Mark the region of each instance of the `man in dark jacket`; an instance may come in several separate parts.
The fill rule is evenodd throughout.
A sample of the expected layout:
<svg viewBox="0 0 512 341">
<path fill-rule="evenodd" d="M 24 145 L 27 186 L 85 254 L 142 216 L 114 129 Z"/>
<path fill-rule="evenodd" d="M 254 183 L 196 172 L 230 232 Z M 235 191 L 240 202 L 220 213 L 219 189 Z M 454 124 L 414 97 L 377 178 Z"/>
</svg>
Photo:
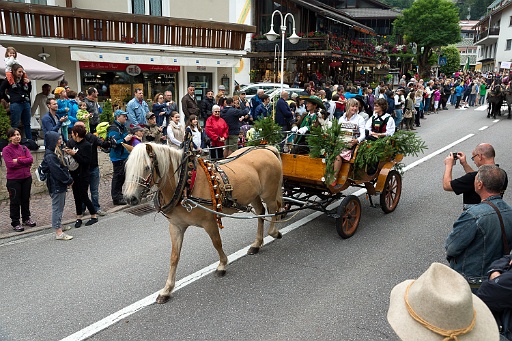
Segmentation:
<svg viewBox="0 0 512 341">
<path fill-rule="evenodd" d="M 202 121 L 204 127 L 204 122 L 206 122 L 206 119 L 210 117 L 212 114 L 212 108 L 215 103 L 214 98 L 214 94 L 212 90 L 208 89 L 206 92 L 206 97 L 201 101 L 200 110 Z"/>
<path fill-rule="evenodd" d="M 240 129 L 240 123 L 242 118 L 249 112 L 248 108 L 244 110 L 238 109 L 233 106 L 233 98 L 229 96 L 226 100 L 226 105 L 221 111 L 220 117 L 227 123 L 228 127 L 228 138 L 226 142 L 226 148 L 224 153 L 224 157 L 230 156 L 229 155 L 238 149 L 238 140 Z"/>
<path fill-rule="evenodd" d="M 63 153 L 60 148 L 63 140 L 58 132 L 50 131 L 45 134 L 45 153 L 43 162 L 44 166 L 43 167 L 44 173 L 47 173 L 47 185 L 52 203 L 52 226 L 56 232 L 56 240 L 71 240 L 73 237 L 64 233 L 61 224 L 62 216 L 65 204 L 67 188 L 74 182 L 67 168 L 64 164 L 63 157 Z"/>
<path fill-rule="evenodd" d="M 287 131 L 291 129 L 290 123 L 293 117 L 291 110 L 287 102 L 289 95 L 287 91 L 282 91 L 281 96 L 277 102 L 276 108 L 275 121 L 278 124 L 282 127 L 282 130 Z"/>
<path fill-rule="evenodd" d="M 125 179 L 125 164 L 129 154 L 127 150 L 122 145 L 122 143 L 129 143 L 132 137 L 132 135 L 128 133 L 128 129 L 125 125 L 127 121 L 127 113 L 121 110 L 116 110 L 114 114 L 115 119 L 111 126 L 108 129 L 107 137 L 109 141 L 115 141 L 115 145 L 111 145 L 110 156 L 113 166 L 113 174 L 112 179 L 111 194 L 114 205 L 125 205 L 126 203 L 123 197 L 122 189 Z"/>
<path fill-rule="evenodd" d="M 508 338 L 509 340 L 512 339 L 512 255 L 508 255 L 497 260 L 492 263 L 488 272 L 489 278 L 488 280 L 483 282 L 478 291 L 477 295 L 488 307 L 496 318 L 499 325 L 503 330 L 502 334 Z"/>
</svg>

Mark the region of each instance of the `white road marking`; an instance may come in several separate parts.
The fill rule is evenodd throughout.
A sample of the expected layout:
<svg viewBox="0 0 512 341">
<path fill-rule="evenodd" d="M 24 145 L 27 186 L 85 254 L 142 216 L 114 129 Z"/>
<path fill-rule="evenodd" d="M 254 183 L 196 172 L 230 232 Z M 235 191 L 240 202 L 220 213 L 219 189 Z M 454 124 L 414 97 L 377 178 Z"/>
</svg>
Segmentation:
<svg viewBox="0 0 512 341">
<path fill-rule="evenodd" d="M 121 320 L 154 303 L 158 295 L 158 291 L 120 310 L 65 338 L 61 341 L 79 341 L 84 340 L 105 329 Z M 218 265 L 218 261 L 176 282 L 174 292 L 198 280 L 215 271 Z M 450 149 L 454 146 L 474 136 L 474 134 L 468 134 L 462 138 L 418 160 L 403 168 L 404 172 L 409 170 L 434 157 Z M 309 215 L 279 230 L 284 235 L 300 227 L 322 215 L 322 212 L 314 212 Z M 246 256 L 250 245 L 228 256 L 228 264 Z M 276 240 L 272 237 L 268 236 L 263 239 L 263 245 L 267 245 Z M 351 195 L 360 196 L 366 193 L 366 189 L 360 189 Z M 339 202 L 334 202 L 327 209 L 335 208 Z"/>
<path fill-rule="evenodd" d="M 487 105 L 483 105 L 481 106 L 480 106 L 474 109 L 474 110 L 479 111 L 485 111 L 489 108 L 488 107 Z"/>
<path fill-rule="evenodd" d="M 479 131 L 482 131 L 488 128 L 488 126 L 484 126 L 480 128 Z"/>
</svg>

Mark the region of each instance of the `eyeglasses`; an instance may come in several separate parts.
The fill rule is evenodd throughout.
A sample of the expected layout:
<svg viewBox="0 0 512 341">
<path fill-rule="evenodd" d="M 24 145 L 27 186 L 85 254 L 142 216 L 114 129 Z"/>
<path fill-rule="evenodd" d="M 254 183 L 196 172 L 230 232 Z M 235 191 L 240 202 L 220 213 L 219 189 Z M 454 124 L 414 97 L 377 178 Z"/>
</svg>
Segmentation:
<svg viewBox="0 0 512 341">
<path fill-rule="evenodd" d="M 216 111 L 212 111 L 215 112 L 220 112 L 220 110 L 214 110 Z"/>
<path fill-rule="evenodd" d="M 480 155 L 481 154 L 476 154 L 472 156 L 471 159 L 473 162 L 475 157 Z"/>
</svg>

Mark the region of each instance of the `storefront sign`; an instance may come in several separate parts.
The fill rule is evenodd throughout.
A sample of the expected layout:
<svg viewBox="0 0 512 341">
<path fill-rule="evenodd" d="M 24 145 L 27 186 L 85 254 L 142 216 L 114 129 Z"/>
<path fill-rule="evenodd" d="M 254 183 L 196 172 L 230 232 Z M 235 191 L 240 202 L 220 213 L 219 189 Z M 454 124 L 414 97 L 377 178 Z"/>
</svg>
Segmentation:
<svg viewBox="0 0 512 341">
<path fill-rule="evenodd" d="M 303 52 L 302 51 L 301 56 L 308 57 L 325 57 L 328 55 L 324 52 Z"/>
<path fill-rule="evenodd" d="M 128 67 L 135 66 L 139 68 L 141 72 L 180 72 L 180 66 L 168 65 L 162 65 L 140 64 L 135 65 L 120 63 L 92 62 L 86 62 L 80 61 L 79 63 L 80 69 L 85 70 L 85 69 L 92 70 L 97 70 L 120 71 L 125 71 L 130 74 L 127 70 Z"/>
<path fill-rule="evenodd" d="M 139 66 L 135 65 L 128 65 L 126 68 L 126 73 L 131 76 L 138 76 L 141 72 L 141 70 Z"/>
</svg>

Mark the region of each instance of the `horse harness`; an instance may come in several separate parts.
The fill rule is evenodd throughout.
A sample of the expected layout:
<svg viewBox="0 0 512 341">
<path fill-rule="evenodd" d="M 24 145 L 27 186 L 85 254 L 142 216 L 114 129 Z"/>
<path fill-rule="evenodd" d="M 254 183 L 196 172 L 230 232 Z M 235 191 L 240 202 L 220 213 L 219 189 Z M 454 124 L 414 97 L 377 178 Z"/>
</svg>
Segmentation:
<svg viewBox="0 0 512 341">
<path fill-rule="evenodd" d="M 230 183 L 227 175 L 220 165 L 230 162 L 244 155 L 258 147 L 250 148 L 233 157 L 216 162 L 212 162 L 205 160 L 197 155 L 189 143 L 184 143 L 184 151 L 182 161 L 176 172 L 179 172 L 179 179 L 172 197 L 168 204 L 162 205 L 161 200 L 161 192 L 158 190 L 154 198 L 154 203 L 157 210 L 166 216 L 172 208 L 176 207 L 179 203 L 189 211 L 191 210 L 190 205 L 185 204 L 186 199 L 202 204 L 212 206 L 216 212 L 222 212 L 222 208 L 233 208 L 242 211 L 250 212 L 251 208 L 247 206 L 237 203 L 237 199 L 232 197 L 233 187 Z M 211 196 L 211 200 L 204 199 L 191 196 L 197 173 L 197 163 L 205 173 L 207 181 L 210 187 Z M 150 174 L 147 179 L 142 179 L 142 186 L 148 189 L 152 178 L 153 171 L 155 171 L 159 177 L 161 177 L 156 157 L 153 153 L 148 154 L 152 160 L 152 168 Z M 220 215 L 216 217 L 219 228 L 223 228 Z"/>
</svg>

